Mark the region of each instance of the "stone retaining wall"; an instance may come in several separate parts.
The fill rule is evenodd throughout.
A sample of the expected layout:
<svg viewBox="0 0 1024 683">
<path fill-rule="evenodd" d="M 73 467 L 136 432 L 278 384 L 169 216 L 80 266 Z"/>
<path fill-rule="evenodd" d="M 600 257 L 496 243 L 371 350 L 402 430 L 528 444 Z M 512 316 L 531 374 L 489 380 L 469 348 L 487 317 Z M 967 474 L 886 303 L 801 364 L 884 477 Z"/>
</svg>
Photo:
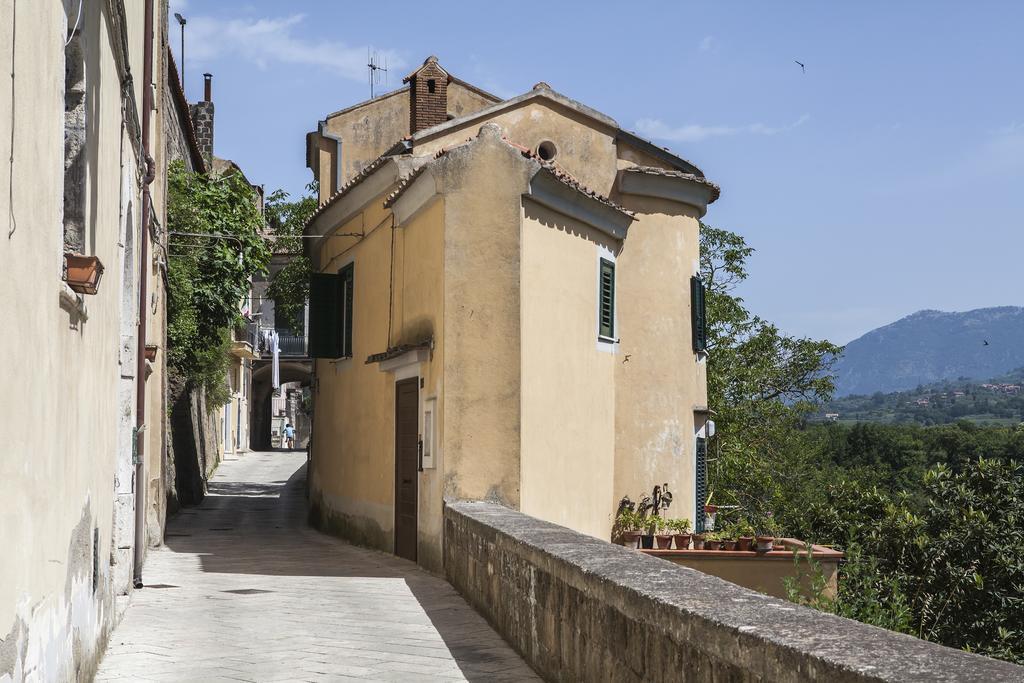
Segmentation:
<svg viewBox="0 0 1024 683">
<path fill-rule="evenodd" d="M 444 563 L 447 580 L 547 679 L 553 681 L 830 681 L 989 681 L 1024 680 L 1024 668 L 844 619 L 754 592 L 701 572 L 649 557 L 491 503 L 459 502 L 446 505 L 444 515 Z"/>
</svg>

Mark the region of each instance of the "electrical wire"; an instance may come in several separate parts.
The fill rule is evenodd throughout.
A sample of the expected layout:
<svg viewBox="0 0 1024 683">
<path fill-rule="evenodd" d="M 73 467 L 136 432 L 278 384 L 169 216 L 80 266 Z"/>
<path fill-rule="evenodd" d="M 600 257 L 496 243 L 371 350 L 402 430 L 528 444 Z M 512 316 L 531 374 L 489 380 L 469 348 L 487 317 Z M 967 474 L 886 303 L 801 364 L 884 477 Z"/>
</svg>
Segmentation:
<svg viewBox="0 0 1024 683">
<path fill-rule="evenodd" d="M 83 4 L 84 6 L 84 0 L 80 0 L 78 12 L 74 26 L 69 34 L 67 39 L 65 43 L 65 48 L 70 44 L 71 40 L 75 37 L 82 14 Z"/>
<path fill-rule="evenodd" d="M 12 1 L 12 30 L 11 53 L 11 128 L 9 174 L 9 215 L 10 223 L 8 235 L 9 240 L 18 228 L 14 209 L 14 197 L 13 193 L 14 175 L 15 149 L 16 116 L 15 83 L 16 38 L 17 34 L 17 0 Z"/>
</svg>

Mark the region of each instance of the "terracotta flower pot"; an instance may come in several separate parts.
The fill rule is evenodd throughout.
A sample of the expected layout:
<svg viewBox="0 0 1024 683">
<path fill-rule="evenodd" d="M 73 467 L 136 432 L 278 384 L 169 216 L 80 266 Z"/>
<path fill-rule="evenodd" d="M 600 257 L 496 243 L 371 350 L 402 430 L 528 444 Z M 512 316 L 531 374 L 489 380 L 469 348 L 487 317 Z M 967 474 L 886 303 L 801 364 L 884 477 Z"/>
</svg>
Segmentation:
<svg viewBox="0 0 1024 683">
<path fill-rule="evenodd" d="M 65 254 L 66 274 L 66 282 L 72 290 L 79 293 L 93 295 L 97 293 L 100 280 L 104 271 L 104 267 L 97 256 L 86 256 L 78 254 Z"/>
<path fill-rule="evenodd" d="M 737 546 L 737 540 L 727 540 L 722 542 L 723 550 L 730 551 L 735 551 Z"/>
<path fill-rule="evenodd" d="M 675 534 L 673 538 L 674 538 L 674 545 L 677 550 L 684 550 L 689 549 L 690 542 L 691 538 L 691 534 Z"/>
<path fill-rule="evenodd" d="M 756 548 L 757 552 L 769 552 L 773 550 L 774 544 L 774 536 L 756 536 Z"/>
<path fill-rule="evenodd" d="M 700 534 L 694 534 L 692 536 L 693 550 L 701 550 L 705 549 L 705 537 Z"/>
<path fill-rule="evenodd" d="M 714 540 L 705 540 L 705 550 L 721 550 L 722 541 Z"/>
<path fill-rule="evenodd" d="M 669 549 L 671 545 L 672 539 L 672 535 L 663 534 L 659 534 L 655 536 L 657 544 L 658 549 Z"/>
<path fill-rule="evenodd" d="M 641 549 L 653 549 L 654 545 L 654 536 L 649 534 L 641 534 L 639 538 L 640 538 L 640 545 Z"/>
<path fill-rule="evenodd" d="M 145 348 L 145 358 L 147 361 L 154 362 L 156 359 L 158 350 L 158 346 L 153 344 L 147 344 Z"/>
<path fill-rule="evenodd" d="M 737 541 L 737 550 L 742 551 L 750 551 L 752 547 L 754 541 L 754 537 L 746 536 L 741 536 Z"/>
</svg>

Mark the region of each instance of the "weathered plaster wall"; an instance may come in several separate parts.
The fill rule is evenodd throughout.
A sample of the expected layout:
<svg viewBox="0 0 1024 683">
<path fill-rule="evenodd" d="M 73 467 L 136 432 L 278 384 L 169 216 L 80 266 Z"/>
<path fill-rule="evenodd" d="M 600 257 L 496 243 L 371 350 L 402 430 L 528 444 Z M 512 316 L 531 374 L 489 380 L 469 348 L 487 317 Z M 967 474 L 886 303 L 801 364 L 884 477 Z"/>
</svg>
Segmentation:
<svg viewBox="0 0 1024 683">
<path fill-rule="evenodd" d="M 409 134 L 410 102 L 408 86 L 331 115 L 326 120 L 326 131 L 342 139 L 341 185 L 345 183 L 370 163 Z M 320 200 L 324 201 L 336 191 L 335 161 L 336 145 L 334 140 L 316 136 L 318 158 L 314 166 L 321 185 Z M 490 106 L 494 102 L 456 82 L 452 82 L 447 87 L 449 112 L 458 116 Z"/>
<path fill-rule="evenodd" d="M 445 575 L 452 584 L 547 681 L 826 681 L 830 683 L 894 681 L 1006 681 L 1024 679 L 1024 668 L 948 648 L 769 597 L 709 575 L 637 553 L 493 504 L 453 503 L 445 507 Z"/>
<path fill-rule="evenodd" d="M 601 538 L 608 537 L 614 493 L 615 403 L 615 356 L 612 345 L 598 343 L 598 271 L 600 254 L 614 259 L 618 241 L 529 200 L 523 201 L 521 274 L 522 406 L 521 452 L 522 486 L 521 511 Z"/>
<path fill-rule="evenodd" d="M 557 149 L 555 162 L 585 185 L 602 194 L 609 195 L 615 183 L 617 153 L 613 129 L 598 125 L 577 112 L 546 99 L 532 99 L 492 117 L 487 121 L 499 126 L 510 141 L 535 151 L 541 142 L 547 140 L 554 142 Z M 416 144 L 415 155 L 430 155 L 438 150 L 460 144 L 476 134 L 483 122 L 473 121 L 453 128 Z"/>
<path fill-rule="evenodd" d="M 316 383 L 311 484 L 314 521 L 359 543 L 391 552 L 394 545 L 394 378 L 365 361 L 368 356 L 388 348 L 388 330 L 392 237 L 391 218 L 380 196 L 339 228 L 340 233 L 366 232 L 363 239 L 340 237 L 327 240 L 316 265 L 320 272 L 336 273 L 349 263 L 354 263 L 353 357 L 338 360 L 320 359 L 315 360 Z M 324 232 L 333 227 L 320 223 Z"/>
<path fill-rule="evenodd" d="M 443 436 L 446 499 L 486 499 L 516 507 L 520 505 L 521 347 L 520 311 L 521 196 L 526 192 L 532 169 L 518 152 L 501 140 L 499 127 L 485 124 L 472 144 L 452 150 L 438 161 L 439 185 L 445 196 L 444 289 L 445 384 L 444 403 L 445 425 Z"/>
<path fill-rule="evenodd" d="M 444 201 L 436 197 L 416 215 L 399 226 L 395 234 L 396 253 L 394 291 L 393 345 L 410 344 L 432 337 L 433 348 L 428 361 L 419 367 L 422 384 L 419 397 L 419 432 L 424 435 L 423 415 L 426 402 L 433 399 L 435 440 L 434 467 L 419 472 L 418 514 L 418 560 L 421 565 L 440 574 L 442 570 L 441 543 L 443 516 L 444 451 L 435 435 L 444 433 L 443 375 L 445 344 L 443 325 L 444 285 L 445 272 L 442 266 L 444 247 Z M 391 462 L 394 463 L 394 444 L 392 439 Z M 392 409 L 392 434 L 394 425 Z"/>
<path fill-rule="evenodd" d="M 135 292 L 134 270 L 123 270 L 124 261 L 137 263 L 138 239 L 127 241 L 124 232 L 140 226 L 140 166 L 127 130 L 122 128 L 122 97 L 107 3 L 85 3 L 80 27 L 86 47 L 85 253 L 98 256 L 107 269 L 96 296 L 76 297 L 61 278 L 64 138 L 64 47 L 67 24 L 62 2 L 18 3 L 15 23 L 13 0 L 0 0 L 0 69 L 13 75 L 14 96 L 0 98 L 0 221 L 0 285 L 5 293 L 5 334 L 0 335 L 0 374 L 12 389 L 0 397 L 5 436 L 0 459 L 0 546 L 6 553 L 0 565 L 0 680 L 88 680 L 114 619 L 112 561 L 124 560 L 115 553 L 115 491 L 131 491 L 134 484 L 122 465 L 127 455 L 117 437 L 122 420 L 119 392 L 127 356 L 121 355 L 123 292 L 126 285 Z M 141 2 L 127 7 L 132 73 L 141 73 L 142 37 Z M 135 88 L 141 104 L 140 77 Z"/>
<path fill-rule="evenodd" d="M 630 359 L 615 367 L 615 497 L 629 496 L 634 500 L 666 481 L 675 497 L 668 515 L 694 520 L 695 509 L 694 494 L 694 410 L 707 408 L 705 361 L 699 361 L 692 350 L 689 277 L 698 271 L 699 227 L 697 210 L 685 205 L 652 198 L 624 195 L 616 199 L 637 213 L 617 262 L 617 304 L 621 355 Z"/>
</svg>

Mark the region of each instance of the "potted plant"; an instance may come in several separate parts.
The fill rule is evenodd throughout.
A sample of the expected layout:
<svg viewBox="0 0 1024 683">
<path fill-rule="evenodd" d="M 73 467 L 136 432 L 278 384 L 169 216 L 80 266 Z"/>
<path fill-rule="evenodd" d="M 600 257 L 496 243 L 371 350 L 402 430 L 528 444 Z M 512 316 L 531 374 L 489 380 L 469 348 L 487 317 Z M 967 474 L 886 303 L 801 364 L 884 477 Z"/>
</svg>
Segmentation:
<svg viewBox="0 0 1024 683">
<path fill-rule="evenodd" d="M 726 537 L 721 541 L 722 545 L 722 549 L 728 551 L 735 551 L 737 546 L 737 542 L 736 538 L 733 534 L 728 532 L 724 532 L 723 535 Z"/>
<path fill-rule="evenodd" d="M 621 498 L 613 529 L 613 538 L 617 538 L 623 546 L 636 549 L 643 517 L 635 510 L 635 505 L 628 496 Z"/>
<path fill-rule="evenodd" d="M 667 527 L 666 520 L 659 516 L 653 518 L 652 527 L 654 531 L 658 549 L 662 550 L 669 549 L 673 539 L 673 535 L 665 532 L 668 531 Z"/>
<path fill-rule="evenodd" d="M 104 271 L 104 267 L 98 257 L 70 253 L 65 254 L 66 280 L 71 289 L 78 293 L 93 295 L 97 293 L 100 280 Z"/>
<path fill-rule="evenodd" d="M 706 537 L 705 533 L 696 533 L 696 532 L 691 535 L 693 550 L 705 550 Z"/>
<path fill-rule="evenodd" d="M 778 527 L 774 519 L 769 516 L 762 525 L 761 530 L 756 537 L 756 548 L 757 552 L 769 552 L 773 550 L 775 539 L 778 534 Z"/>
<path fill-rule="evenodd" d="M 722 536 L 721 532 L 716 531 L 706 532 L 704 547 L 705 550 L 721 550 L 722 546 Z"/>
<path fill-rule="evenodd" d="M 668 521 L 668 527 L 673 533 L 674 544 L 677 550 L 685 550 L 689 548 L 691 536 L 690 535 L 690 520 L 685 517 L 680 519 L 672 519 Z"/>
<path fill-rule="evenodd" d="M 750 551 L 753 547 L 756 533 L 754 527 L 746 519 L 741 519 L 736 522 L 737 550 L 742 551 Z"/>
</svg>

